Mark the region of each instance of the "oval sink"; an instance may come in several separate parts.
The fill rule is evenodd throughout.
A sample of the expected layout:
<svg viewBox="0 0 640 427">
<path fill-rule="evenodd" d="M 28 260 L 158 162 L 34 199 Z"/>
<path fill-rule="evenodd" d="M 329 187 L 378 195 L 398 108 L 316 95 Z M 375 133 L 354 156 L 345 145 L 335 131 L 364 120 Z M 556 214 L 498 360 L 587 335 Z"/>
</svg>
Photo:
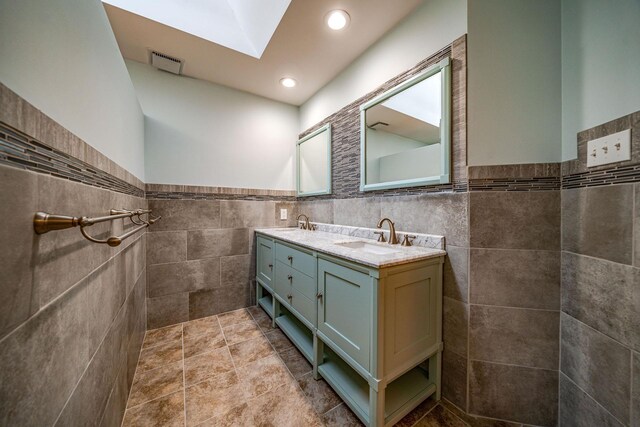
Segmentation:
<svg viewBox="0 0 640 427">
<path fill-rule="evenodd" d="M 376 244 L 362 241 L 353 241 L 349 242 L 339 242 L 333 243 L 336 245 L 368 253 L 382 255 L 386 254 L 390 254 L 399 252 L 397 249 Z"/>
</svg>

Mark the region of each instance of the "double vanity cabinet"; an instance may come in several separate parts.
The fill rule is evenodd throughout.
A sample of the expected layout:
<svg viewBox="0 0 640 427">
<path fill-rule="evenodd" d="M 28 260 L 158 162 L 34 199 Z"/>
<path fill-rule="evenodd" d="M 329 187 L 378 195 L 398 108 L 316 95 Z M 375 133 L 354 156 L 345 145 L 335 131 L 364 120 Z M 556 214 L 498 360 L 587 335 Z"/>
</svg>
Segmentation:
<svg viewBox="0 0 640 427">
<path fill-rule="evenodd" d="M 432 395 L 439 400 L 440 390 L 442 339 L 441 328 L 442 306 L 442 267 L 445 252 L 437 249 L 403 248 L 388 249 L 389 245 L 362 242 L 337 234 L 290 229 L 257 229 L 256 246 L 257 301 L 310 362 L 316 379 L 324 378 L 365 424 L 371 426 L 393 425 L 425 399 Z M 358 250 L 357 246 L 370 247 L 368 251 Z"/>
</svg>

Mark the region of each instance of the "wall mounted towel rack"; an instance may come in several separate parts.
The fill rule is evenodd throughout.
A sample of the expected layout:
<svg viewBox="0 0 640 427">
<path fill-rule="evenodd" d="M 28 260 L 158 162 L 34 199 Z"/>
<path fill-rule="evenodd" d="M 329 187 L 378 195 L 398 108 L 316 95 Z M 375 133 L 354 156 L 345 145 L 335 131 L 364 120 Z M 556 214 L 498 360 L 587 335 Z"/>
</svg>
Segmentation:
<svg viewBox="0 0 640 427">
<path fill-rule="evenodd" d="M 120 245 L 122 241 L 158 221 L 162 217 L 150 218 L 151 210 L 145 210 L 141 209 L 133 210 L 120 209 L 122 210 L 111 209 L 109 215 L 98 217 L 77 217 L 71 216 L 50 214 L 45 212 L 36 212 L 33 222 L 36 234 L 43 234 L 55 230 L 60 230 L 80 226 L 80 230 L 83 236 L 88 240 L 95 243 L 106 244 L 113 247 Z M 111 236 L 103 240 L 92 237 L 84 229 L 98 223 L 127 218 L 138 227 L 136 227 L 119 236 Z M 142 218 L 143 214 L 149 216 L 146 220 Z"/>
</svg>

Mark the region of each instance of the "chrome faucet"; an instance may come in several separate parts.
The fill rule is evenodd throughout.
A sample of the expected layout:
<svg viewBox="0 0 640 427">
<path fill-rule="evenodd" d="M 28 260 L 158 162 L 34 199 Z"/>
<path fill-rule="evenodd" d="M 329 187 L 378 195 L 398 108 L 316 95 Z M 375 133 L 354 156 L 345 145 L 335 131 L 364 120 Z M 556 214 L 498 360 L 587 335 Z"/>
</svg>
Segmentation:
<svg viewBox="0 0 640 427">
<path fill-rule="evenodd" d="M 311 224 L 310 225 L 310 220 L 308 216 L 304 214 L 301 214 L 297 216 L 297 221 L 300 222 L 300 218 L 302 217 L 306 218 L 304 220 L 304 222 L 300 227 L 305 230 L 309 230 L 312 231 L 316 228 Z"/>
<path fill-rule="evenodd" d="M 377 228 L 382 228 L 382 226 L 385 221 L 389 223 L 390 234 L 389 239 L 389 244 L 398 244 L 399 242 L 396 234 L 395 227 L 394 223 L 388 218 L 382 218 L 377 225 Z"/>
</svg>

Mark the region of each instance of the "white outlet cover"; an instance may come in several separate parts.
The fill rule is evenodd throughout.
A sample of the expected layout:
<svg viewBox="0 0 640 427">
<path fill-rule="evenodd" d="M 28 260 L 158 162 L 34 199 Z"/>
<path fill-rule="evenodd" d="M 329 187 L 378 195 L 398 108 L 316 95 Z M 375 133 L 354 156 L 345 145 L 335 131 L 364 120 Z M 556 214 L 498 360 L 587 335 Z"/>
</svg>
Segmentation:
<svg viewBox="0 0 640 427">
<path fill-rule="evenodd" d="M 623 131 L 600 138 L 588 141 L 587 146 L 587 167 L 590 167 L 630 160 L 631 156 L 631 128 Z"/>
<path fill-rule="evenodd" d="M 282 208 L 281 210 L 280 208 L 280 219 L 283 220 L 287 220 L 288 216 L 288 212 L 286 208 Z"/>
</svg>

